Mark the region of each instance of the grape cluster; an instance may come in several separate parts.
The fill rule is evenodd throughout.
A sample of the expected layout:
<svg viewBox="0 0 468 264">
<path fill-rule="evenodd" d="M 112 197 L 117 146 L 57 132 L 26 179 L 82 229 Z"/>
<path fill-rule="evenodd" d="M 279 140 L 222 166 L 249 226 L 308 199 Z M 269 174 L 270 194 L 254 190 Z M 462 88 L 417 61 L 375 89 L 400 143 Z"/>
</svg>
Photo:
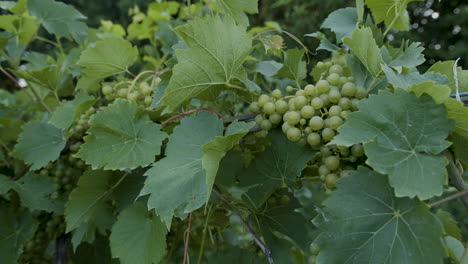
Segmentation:
<svg viewBox="0 0 468 264">
<path fill-rule="evenodd" d="M 338 55 L 327 61 L 320 61 L 316 67 L 321 74 L 321 79 L 314 84 L 308 84 L 302 89 L 289 86 L 285 88 L 287 92 L 295 95 L 285 96 L 278 88 L 269 94 L 263 94 L 248 107 L 250 111 L 257 114 L 256 121 L 262 130 L 268 130 L 279 126 L 290 141 L 297 142 L 302 145 L 308 144 L 313 148 L 319 150 L 321 157 L 312 164 L 318 167 L 318 173 L 327 190 L 334 188 L 336 181 L 347 173 L 351 167 L 344 169 L 345 164 L 351 165 L 359 160 L 364 154 L 362 145 L 356 145 L 349 147 L 330 145 L 329 142 L 338 134 L 338 129 L 344 122 L 350 113 L 357 110 L 357 102 L 367 96 L 367 90 L 362 87 L 356 87 L 354 78 L 350 75 L 350 71 L 346 64 L 345 55 Z"/>
<path fill-rule="evenodd" d="M 69 137 L 75 140 L 80 140 L 84 137 L 85 132 L 89 127 L 89 120 L 92 115 L 97 111 L 94 107 L 90 107 L 85 113 L 81 114 L 77 121 L 75 121 L 73 125 L 68 131 Z"/>
<path fill-rule="evenodd" d="M 109 85 L 103 86 L 101 90 L 103 95 L 105 96 L 108 101 L 112 101 L 118 98 L 125 98 L 131 101 L 133 101 L 145 107 L 149 107 L 152 103 L 153 99 L 152 95 L 154 91 L 153 87 L 157 86 L 161 80 L 159 76 L 152 85 L 152 86 L 146 82 L 141 82 L 135 87 L 129 86 L 131 87 L 125 87 L 117 85 L 113 87 Z"/>
</svg>

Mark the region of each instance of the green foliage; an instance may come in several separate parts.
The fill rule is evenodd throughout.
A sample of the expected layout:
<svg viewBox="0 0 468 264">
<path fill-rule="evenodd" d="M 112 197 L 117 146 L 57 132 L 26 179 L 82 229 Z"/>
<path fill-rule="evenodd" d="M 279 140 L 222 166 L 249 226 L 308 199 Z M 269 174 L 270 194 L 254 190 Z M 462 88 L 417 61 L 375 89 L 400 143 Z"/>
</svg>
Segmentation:
<svg viewBox="0 0 468 264">
<path fill-rule="evenodd" d="M 351 37 L 344 37 L 343 43 L 347 45 L 359 59 L 361 62 L 372 75 L 372 76 L 376 76 L 380 73 L 381 64 L 384 63 L 380 50 L 375 41 L 373 35 L 372 30 L 366 27 L 364 28 L 359 28 L 354 30 Z"/>
</svg>

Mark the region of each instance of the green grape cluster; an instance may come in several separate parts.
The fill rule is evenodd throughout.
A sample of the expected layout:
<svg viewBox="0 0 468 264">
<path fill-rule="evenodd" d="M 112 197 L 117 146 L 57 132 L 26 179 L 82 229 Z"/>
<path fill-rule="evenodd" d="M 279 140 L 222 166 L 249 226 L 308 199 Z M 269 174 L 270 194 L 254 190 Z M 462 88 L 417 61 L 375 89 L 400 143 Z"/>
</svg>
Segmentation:
<svg viewBox="0 0 468 264">
<path fill-rule="evenodd" d="M 109 85 L 103 86 L 101 90 L 103 94 L 108 101 L 112 101 L 118 98 L 125 98 L 131 101 L 133 101 L 145 107 L 149 107 L 153 102 L 153 94 L 154 90 L 153 88 L 157 86 L 161 80 L 158 76 L 153 84 L 151 85 L 146 82 L 140 82 L 137 86 L 133 87 L 134 86 L 126 87 L 117 85 L 113 87 Z"/>
<path fill-rule="evenodd" d="M 73 125 L 68 131 L 69 135 L 72 139 L 81 140 L 89 126 L 89 120 L 92 115 L 97 111 L 94 107 L 90 107 L 85 113 L 81 114 L 79 118 L 75 121 Z"/>
</svg>

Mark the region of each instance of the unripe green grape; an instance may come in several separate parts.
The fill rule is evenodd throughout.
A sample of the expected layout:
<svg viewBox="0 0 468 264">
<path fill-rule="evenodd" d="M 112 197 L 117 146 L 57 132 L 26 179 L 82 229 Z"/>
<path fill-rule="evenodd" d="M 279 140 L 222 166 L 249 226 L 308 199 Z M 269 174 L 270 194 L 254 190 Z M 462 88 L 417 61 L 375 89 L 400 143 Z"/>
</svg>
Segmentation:
<svg viewBox="0 0 468 264">
<path fill-rule="evenodd" d="M 286 90 L 289 94 L 293 93 L 294 89 L 292 86 L 288 86 L 287 85 Z"/>
<path fill-rule="evenodd" d="M 330 86 L 330 91 L 328 92 L 332 91 L 336 91 L 340 92 L 340 89 L 338 87 L 334 86 Z"/>
<path fill-rule="evenodd" d="M 289 204 L 290 200 L 290 197 L 289 196 L 285 194 L 286 195 L 283 195 L 281 196 L 280 201 L 281 205 L 285 205 Z"/>
<path fill-rule="evenodd" d="M 326 80 L 321 80 L 316 83 L 316 88 L 320 94 L 327 93 L 330 89 L 330 85 L 328 81 Z"/>
<path fill-rule="evenodd" d="M 148 95 L 149 96 L 145 96 L 144 100 L 144 104 L 147 106 L 151 106 L 151 105 L 153 101 L 153 97 Z"/>
<path fill-rule="evenodd" d="M 343 96 L 345 96 L 351 98 L 356 94 L 357 89 L 354 83 L 348 82 L 342 86 L 342 92 Z"/>
<path fill-rule="evenodd" d="M 287 137 L 290 141 L 295 142 L 299 141 L 300 140 L 302 136 L 301 132 L 298 128 L 294 127 L 290 127 L 287 131 Z"/>
<path fill-rule="evenodd" d="M 304 92 L 302 89 L 298 89 L 300 90 L 296 91 L 295 95 L 298 96 L 302 96 Z"/>
<path fill-rule="evenodd" d="M 340 75 L 336 73 L 331 73 L 333 74 L 330 74 L 327 78 L 328 83 L 331 85 L 338 86 L 340 84 L 340 80 L 341 76 Z"/>
<path fill-rule="evenodd" d="M 309 134 L 313 132 L 313 130 L 308 126 L 304 128 L 304 132 L 307 134 Z"/>
<path fill-rule="evenodd" d="M 137 101 L 140 97 L 140 93 L 138 91 L 134 91 L 132 92 L 127 95 L 127 99 L 133 101 Z"/>
<path fill-rule="evenodd" d="M 338 146 L 339 153 L 343 156 L 348 156 L 350 151 L 348 147 L 344 146 Z"/>
<path fill-rule="evenodd" d="M 304 94 L 302 95 L 307 96 L 317 96 L 317 89 L 314 85 L 310 84 L 306 85 L 304 89 Z"/>
<path fill-rule="evenodd" d="M 252 102 L 249 106 L 249 111 L 252 113 L 259 113 L 261 109 L 259 105 L 258 106 L 258 102 Z"/>
<path fill-rule="evenodd" d="M 119 97 L 123 98 L 127 97 L 128 90 L 127 88 L 123 88 L 119 90 L 118 91 L 117 93 Z"/>
<path fill-rule="evenodd" d="M 330 61 L 326 61 L 328 62 L 325 62 L 325 66 L 328 68 L 329 68 L 334 64 Z"/>
<path fill-rule="evenodd" d="M 365 88 L 359 87 L 359 89 L 358 87 L 354 96 L 355 98 L 360 99 L 365 99 L 363 98 L 367 97 L 367 90 Z"/>
<path fill-rule="evenodd" d="M 295 100 L 290 100 L 288 103 L 288 109 L 291 111 L 295 111 L 297 109 L 295 104 L 294 101 Z"/>
<path fill-rule="evenodd" d="M 269 116 L 269 119 L 272 124 L 276 126 L 276 125 L 280 124 L 282 120 L 282 116 L 281 115 L 277 113 L 273 113 L 273 114 Z"/>
<path fill-rule="evenodd" d="M 343 119 L 347 119 L 348 115 L 349 117 L 350 111 L 345 110 L 347 111 L 343 111 L 340 113 L 340 117 Z"/>
<path fill-rule="evenodd" d="M 352 155 L 356 157 L 360 157 L 364 155 L 364 149 L 362 145 L 360 144 L 356 144 L 351 147 L 351 151 Z"/>
<path fill-rule="evenodd" d="M 306 106 L 302 107 L 301 112 L 302 117 L 306 119 L 309 119 L 313 117 L 315 113 L 315 109 L 310 105 L 304 105 Z"/>
<path fill-rule="evenodd" d="M 352 103 L 350 99 L 346 97 L 341 97 L 338 103 L 338 104 L 341 108 L 343 110 L 347 110 L 351 109 L 352 105 Z"/>
<path fill-rule="evenodd" d="M 282 100 L 279 100 L 275 102 L 275 106 L 276 112 L 280 114 L 281 115 L 287 112 L 289 108 L 288 103 Z"/>
<path fill-rule="evenodd" d="M 341 117 L 337 116 L 331 116 L 329 119 L 329 124 L 330 128 L 335 129 L 333 130 L 337 130 L 339 126 L 340 127 L 343 123 L 343 121 Z"/>
<path fill-rule="evenodd" d="M 265 114 L 270 115 L 274 113 L 276 109 L 275 104 L 271 102 L 267 102 L 263 107 L 263 110 Z"/>
<path fill-rule="evenodd" d="M 353 98 L 352 100 L 351 98 L 352 108 L 351 106 L 352 111 L 357 111 L 358 109 L 358 104 L 359 100 L 355 98 Z"/>
<path fill-rule="evenodd" d="M 335 135 L 335 133 L 333 129 L 329 128 L 324 128 L 322 131 L 322 137 L 325 142 L 331 141 Z"/>
<path fill-rule="evenodd" d="M 323 157 L 327 157 L 332 155 L 333 153 L 331 149 L 327 146 L 322 146 L 320 149 L 321 156 Z"/>
<path fill-rule="evenodd" d="M 348 82 L 355 82 L 355 78 L 353 76 L 349 76 L 351 77 L 348 77 Z"/>
<path fill-rule="evenodd" d="M 330 171 L 327 166 L 323 165 L 321 165 L 320 167 L 319 165 L 318 173 L 319 171 L 319 175 L 326 175 L 330 173 Z"/>
<path fill-rule="evenodd" d="M 111 86 L 105 85 L 107 86 L 103 86 L 102 89 L 102 93 L 106 96 L 108 96 L 112 94 L 113 90 Z"/>
<path fill-rule="evenodd" d="M 301 124 L 299 125 L 305 126 L 303 125 L 307 124 L 307 120 L 303 118 L 301 118 L 299 123 Z"/>
<path fill-rule="evenodd" d="M 334 103 L 338 103 L 341 98 L 341 93 L 338 91 L 333 90 L 329 92 L 328 97 L 330 102 Z"/>
<path fill-rule="evenodd" d="M 277 99 L 281 99 L 283 96 L 282 92 L 280 91 L 282 90 L 276 89 L 271 92 L 272 97 L 276 98 Z"/>
<path fill-rule="evenodd" d="M 262 115 L 258 115 L 255 117 L 255 121 L 259 126 L 261 123 L 264 119 Z"/>
<path fill-rule="evenodd" d="M 288 123 L 284 122 L 286 123 L 283 123 L 281 127 L 284 134 L 287 134 L 287 132 L 292 126 L 291 127 Z"/>
<path fill-rule="evenodd" d="M 324 121 L 321 117 L 317 116 L 313 116 L 309 121 L 309 126 L 312 130 L 316 131 L 321 130 L 324 126 Z"/>
<path fill-rule="evenodd" d="M 77 152 L 79 149 L 81 145 L 81 143 L 79 142 L 76 143 L 70 146 L 70 151 L 75 152 Z"/>
<path fill-rule="evenodd" d="M 310 133 L 307 137 L 307 142 L 310 146 L 314 147 L 318 146 L 321 142 L 321 138 L 319 134 L 315 133 Z"/>
<path fill-rule="evenodd" d="M 321 109 L 324 105 L 324 104 L 321 98 L 320 97 L 316 97 L 313 99 L 312 100 L 310 104 L 313 108 L 317 110 Z"/>
<path fill-rule="evenodd" d="M 299 146 L 303 147 L 307 145 L 307 141 L 306 138 L 301 136 L 300 140 L 296 142 Z"/>
<path fill-rule="evenodd" d="M 263 107 L 266 103 L 270 101 L 270 97 L 268 95 L 262 94 L 258 99 L 258 105 L 261 107 Z"/>
<path fill-rule="evenodd" d="M 335 73 L 341 75 L 343 73 L 343 69 L 341 65 L 336 64 L 332 66 L 331 66 L 329 70 L 330 75 L 331 74 Z"/>
<path fill-rule="evenodd" d="M 342 86 L 346 83 L 348 82 L 348 78 L 343 76 L 341 77 L 340 78 L 340 86 Z"/>
<path fill-rule="evenodd" d="M 294 102 L 296 109 L 300 109 L 305 106 L 308 102 L 307 98 L 305 96 L 301 95 L 298 96 L 294 98 Z"/>
<path fill-rule="evenodd" d="M 301 117 L 299 113 L 295 111 L 291 111 L 287 116 L 287 117 L 286 121 L 289 125 L 294 126 L 300 122 Z"/>
<path fill-rule="evenodd" d="M 149 85 L 148 83 L 144 82 L 143 82 L 139 84 L 139 89 L 144 96 L 148 96 L 152 94 L 153 90 Z"/>
<path fill-rule="evenodd" d="M 329 97 L 328 94 L 321 94 L 320 97 L 321 101 L 322 100 L 324 108 L 325 107 L 327 107 L 330 103 Z"/>
<path fill-rule="evenodd" d="M 272 122 L 268 121 L 270 120 L 265 119 L 260 123 L 260 127 L 264 130 L 268 130 L 267 131 L 271 129 L 272 127 Z"/>
<path fill-rule="evenodd" d="M 342 110 L 342 108 L 338 105 L 333 105 L 333 107 L 332 105 L 328 111 L 329 116 L 339 116 Z"/>
<path fill-rule="evenodd" d="M 335 173 L 331 173 L 327 175 L 326 174 L 325 180 L 325 184 L 330 187 L 334 187 L 336 186 L 336 182 L 337 182 L 339 178 L 338 175 L 334 174 Z"/>
<path fill-rule="evenodd" d="M 324 62 L 320 61 L 319 61 L 316 66 L 318 69 L 324 69 L 326 66 Z"/>
<path fill-rule="evenodd" d="M 328 156 L 330 157 L 326 157 L 324 163 L 327 168 L 331 171 L 334 171 L 338 169 L 340 164 L 340 160 L 339 157 L 335 156 Z"/>
</svg>

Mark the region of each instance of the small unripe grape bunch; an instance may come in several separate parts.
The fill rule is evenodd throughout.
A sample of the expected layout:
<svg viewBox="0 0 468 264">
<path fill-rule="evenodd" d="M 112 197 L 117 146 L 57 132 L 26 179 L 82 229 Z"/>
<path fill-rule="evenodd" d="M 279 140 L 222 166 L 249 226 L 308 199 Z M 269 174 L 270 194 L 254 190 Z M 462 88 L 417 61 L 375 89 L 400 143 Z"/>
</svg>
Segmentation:
<svg viewBox="0 0 468 264">
<path fill-rule="evenodd" d="M 275 89 L 275 90 L 271 92 L 271 95 L 261 94 L 257 101 L 252 103 L 249 107 L 249 111 L 258 115 L 256 117 L 256 122 L 262 130 L 269 130 L 281 124 L 282 120 L 282 114 L 288 110 L 288 106 L 287 102 L 283 98 L 283 94 L 279 89 Z"/>
<path fill-rule="evenodd" d="M 105 96 L 107 100 L 111 101 L 117 98 L 121 98 L 130 100 L 135 102 L 145 107 L 149 107 L 152 103 L 153 99 L 152 95 L 154 91 L 153 87 L 155 87 L 162 80 L 158 77 L 155 81 L 152 86 L 147 82 L 140 82 L 136 85 L 127 87 L 117 85 L 114 87 L 107 85 L 103 86 L 101 90 L 103 95 Z"/>
</svg>

